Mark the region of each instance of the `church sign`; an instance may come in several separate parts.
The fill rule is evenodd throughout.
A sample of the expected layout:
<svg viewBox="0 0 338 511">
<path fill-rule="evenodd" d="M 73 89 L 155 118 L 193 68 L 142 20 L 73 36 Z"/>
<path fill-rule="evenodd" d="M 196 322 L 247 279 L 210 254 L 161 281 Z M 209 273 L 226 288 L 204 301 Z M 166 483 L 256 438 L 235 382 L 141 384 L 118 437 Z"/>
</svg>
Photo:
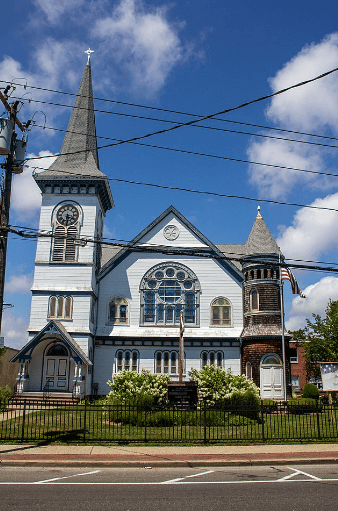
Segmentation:
<svg viewBox="0 0 338 511">
<path fill-rule="evenodd" d="M 196 409 L 198 399 L 197 394 L 198 387 L 196 382 L 170 382 L 167 387 L 168 391 L 168 399 L 170 406 L 174 406 L 183 409 Z"/>
<path fill-rule="evenodd" d="M 338 391 L 338 362 L 333 362 L 329 363 L 325 362 L 320 362 L 321 370 L 321 374 L 323 386 L 323 391 Z"/>
</svg>

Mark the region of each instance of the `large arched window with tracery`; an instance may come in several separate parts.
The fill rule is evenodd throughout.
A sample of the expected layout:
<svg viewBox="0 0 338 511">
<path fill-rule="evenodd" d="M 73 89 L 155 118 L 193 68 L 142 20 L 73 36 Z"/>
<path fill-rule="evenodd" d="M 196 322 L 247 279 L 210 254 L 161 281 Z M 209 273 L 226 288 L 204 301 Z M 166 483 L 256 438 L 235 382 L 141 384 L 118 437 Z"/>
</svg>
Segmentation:
<svg viewBox="0 0 338 511">
<path fill-rule="evenodd" d="M 185 325 L 193 326 L 197 326 L 199 322 L 199 303 L 200 287 L 199 282 L 195 274 L 189 268 L 179 263 L 167 262 L 157 265 L 149 270 L 143 278 L 140 285 L 141 303 L 141 324 L 147 325 L 172 326 L 179 325 L 180 321 L 180 313 L 183 312 L 183 320 Z"/>
</svg>

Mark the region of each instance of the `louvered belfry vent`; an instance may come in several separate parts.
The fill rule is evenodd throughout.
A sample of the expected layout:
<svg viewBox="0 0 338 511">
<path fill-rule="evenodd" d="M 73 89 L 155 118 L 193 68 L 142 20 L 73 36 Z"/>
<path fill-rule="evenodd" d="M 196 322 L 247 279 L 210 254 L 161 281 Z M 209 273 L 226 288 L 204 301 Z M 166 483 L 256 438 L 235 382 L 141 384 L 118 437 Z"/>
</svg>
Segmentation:
<svg viewBox="0 0 338 511">
<path fill-rule="evenodd" d="M 78 230 L 77 226 L 72 226 L 66 227 L 58 225 L 54 231 L 54 237 L 52 253 L 52 261 L 57 262 L 69 262 L 76 261 L 77 248 L 74 242 L 78 234 Z"/>
<path fill-rule="evenodd" d="M 54 240 L 53 247 L 52 260 L 54 261 L 58 261 L 62 262 L 64 259 L 64 252 L 66 237 L 66 231 L 65 227 L 61 226 L 57 226 L 55 229 L 54 234 Z"/>
<path fill-rule="evenodd" d="M 77 227 L 75 226 L 69 226 L 67 230 L 66 244 L 65 251 L 65 261 L 75 261 L 76 251 L 76 246 L 74 242 L 76 237 L 77 237 Z"/>
</svg>

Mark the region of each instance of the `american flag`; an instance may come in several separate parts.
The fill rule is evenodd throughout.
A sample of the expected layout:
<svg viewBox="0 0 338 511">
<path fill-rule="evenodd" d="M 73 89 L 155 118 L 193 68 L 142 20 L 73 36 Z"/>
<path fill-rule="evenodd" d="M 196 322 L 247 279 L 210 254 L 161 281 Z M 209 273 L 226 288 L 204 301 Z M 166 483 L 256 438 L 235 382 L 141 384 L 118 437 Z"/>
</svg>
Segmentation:
<svg viewBox="0 0 338 511">
<path fill-rule="evenodd" d="M 292 272 L 289 268 L 282 268 L 281 271 L 281 277 L 282 281 L 285 280 L 289 280 L 291 285 L 292 293 L 293 294 L 297 294 L 302 298 L 306 298 L 299 286 L 297 281 Z"/>
<path fill-rule="evenodd" d="M 323 364 L 322 367 L 322 373 L 325 374 L 329 374 L 338 370 L 338 364 L 330 363 L 326 364 Z"/>
</svg>

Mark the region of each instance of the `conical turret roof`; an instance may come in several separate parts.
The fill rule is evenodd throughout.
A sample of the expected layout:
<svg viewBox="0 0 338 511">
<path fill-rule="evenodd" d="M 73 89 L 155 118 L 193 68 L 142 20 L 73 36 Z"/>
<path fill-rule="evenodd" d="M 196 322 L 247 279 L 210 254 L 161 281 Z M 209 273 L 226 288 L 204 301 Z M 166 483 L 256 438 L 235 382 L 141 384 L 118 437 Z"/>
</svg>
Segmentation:
<svg viewBox="0 0 338 511">
<path fill-rule="evenodd" d="M 277 244 L 269 230 L 263 218 L 260 213 L 258 209 L 258 213 L 246 243 L 246 254 L 279 254 L 280 250 Z"/>
</svg>

